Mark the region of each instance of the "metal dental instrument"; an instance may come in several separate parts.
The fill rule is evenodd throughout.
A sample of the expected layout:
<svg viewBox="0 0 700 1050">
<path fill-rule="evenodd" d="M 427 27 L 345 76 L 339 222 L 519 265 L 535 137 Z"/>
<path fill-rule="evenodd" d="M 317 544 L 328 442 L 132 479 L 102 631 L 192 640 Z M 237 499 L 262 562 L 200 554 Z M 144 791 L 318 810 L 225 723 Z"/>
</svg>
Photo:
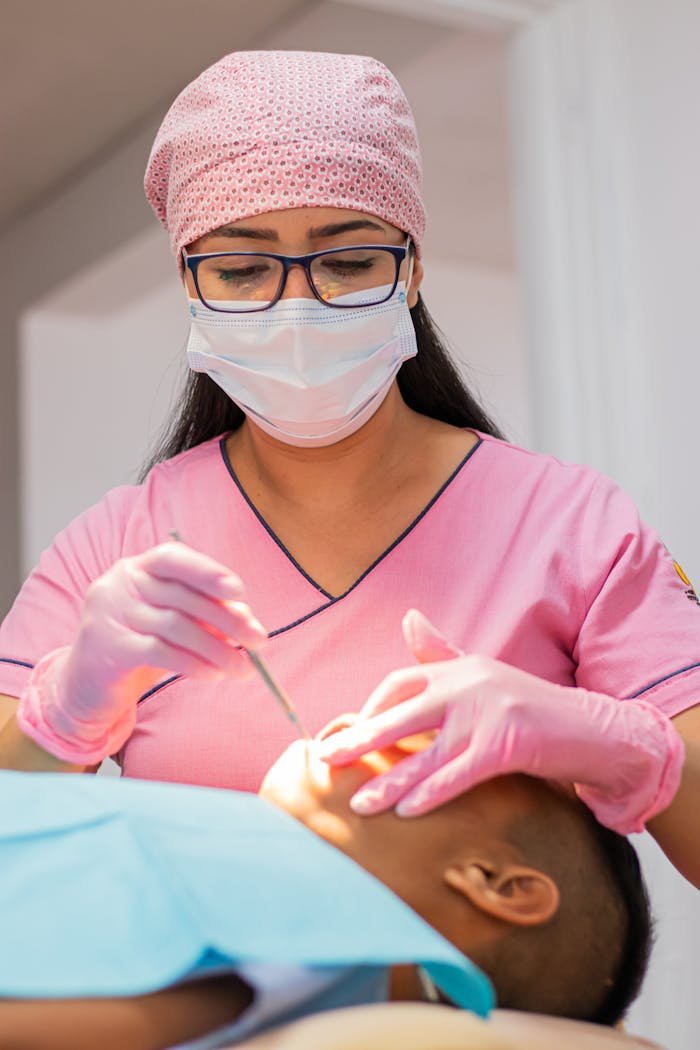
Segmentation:
<svg viewBox="0 0 700 1050">
<path fill-rule="evenodd" d="M 292 703 L 287 694 L 272 675 L 269 669 L 257 652 L 246 649 L 248 656 L 275 699 L 284 711 L 288 718 L 296 727 L 303 739 L 307 741 L 312 740 L 311 735 L 300 720 Z"/>
<path fill-rule="evenodd" d="M 295 708 L 287 693 L 279 684 L 264 661 L 256 652 L 245 647 L 241 646 L 247 654 L 250 660 L 274 698 L 289 720 L 296 728 L 302 738 L 306 741 L 310 741 L 312 737 L 299 718 Z M 178 542 L 184 542 L 177 530 L 170 530 L 171 537 Z"/>
</svg>

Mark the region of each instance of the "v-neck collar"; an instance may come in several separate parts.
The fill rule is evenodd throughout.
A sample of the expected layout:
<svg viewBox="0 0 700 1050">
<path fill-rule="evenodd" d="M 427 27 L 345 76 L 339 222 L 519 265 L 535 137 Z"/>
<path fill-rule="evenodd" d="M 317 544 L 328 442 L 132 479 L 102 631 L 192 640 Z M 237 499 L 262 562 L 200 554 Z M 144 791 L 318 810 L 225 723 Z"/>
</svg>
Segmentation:
<svg viewBox="0 0 700 1050">
<path fill-rule="evenodd" d="M 345 591 L 338 595 L 333 595 L 324 588 L 307 573 L 276 534 L 248 496 L 229 459 L 226 448 L 226 441 L 229 435 L 225 434 L 220 439 L 219 446 L 224 465 L 242 497 L 256 518 L 285 557 L 305 580 L 327 599 L 326 603 L 295 621 L 270 633 L 270 638 L 291 629 L 330 606 L 339 602 L 345 598 L 412 532 L 461 472 L 476 451 L 483 443 L 483 438 L 477 434 L 477 440 L 445 481 L 422 509 L 410 523 L 391 543 L 360 575 Z"/>
</svg>

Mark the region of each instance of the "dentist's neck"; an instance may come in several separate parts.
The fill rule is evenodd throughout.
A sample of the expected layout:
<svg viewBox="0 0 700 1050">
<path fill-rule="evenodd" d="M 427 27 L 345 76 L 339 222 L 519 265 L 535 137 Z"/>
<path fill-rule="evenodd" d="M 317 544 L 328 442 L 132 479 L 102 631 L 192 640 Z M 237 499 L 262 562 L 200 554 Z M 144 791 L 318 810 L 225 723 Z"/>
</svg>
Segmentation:
<svg viewBox="0 0 700 1050">
<path fill-rule="evenodd" d="M 391 494 L 387 487 L 406 462 L 410 445 L 418 440 L 423 424 L 431 422 L 407 407 L 395 382 L 375 414 L 355 433 L 334 444 L 308 448 L 281 443 L 247 420 L 228 440 L 227 449 L 232 466 L 239 475 L 254 476 L 259 484 L 291 503 L 311 507 L 316 498 L 327 506 L 329 500 L 345 501 L 381 491 L 388 499 Z"/>
</svg>

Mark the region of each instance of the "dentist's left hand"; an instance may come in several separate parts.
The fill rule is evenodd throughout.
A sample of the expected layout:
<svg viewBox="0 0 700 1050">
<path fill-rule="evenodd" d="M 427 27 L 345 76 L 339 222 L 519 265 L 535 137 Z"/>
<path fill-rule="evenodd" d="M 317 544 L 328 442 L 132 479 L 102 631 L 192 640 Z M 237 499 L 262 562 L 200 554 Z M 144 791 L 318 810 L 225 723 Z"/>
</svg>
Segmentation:
<svg viewBox="0 0 700 1050">
<path fill-rule="evenodd" d="M 419 612 L 412 610 L 404 617 L 403 630 L 407 645 L 422 664 L 391 673 L 371 695 L 352 727 L 325 739 L 318 755 L 333 764 L 348 764 L 372 750 L 390 746 L 405 737 L 436 730 L 435 738 L 425 749 L 398 762 L 392 770 L 366 783 L 350 802 L 354 811 L 367 816 L 395 807 L 400 816 L 420 816 L 490 778 L 515 772 L 575 784 L 577 793 L 602 824 L 622 834 L 643 830 L 645 822 L 669 805 L 679 785 L 684 756 L 683 743 L 666 715 L 642 700 L 622 701 L 580 688 L 559 686 L 488 657 L 463 655 L 449 645 Z"/>
</svg>

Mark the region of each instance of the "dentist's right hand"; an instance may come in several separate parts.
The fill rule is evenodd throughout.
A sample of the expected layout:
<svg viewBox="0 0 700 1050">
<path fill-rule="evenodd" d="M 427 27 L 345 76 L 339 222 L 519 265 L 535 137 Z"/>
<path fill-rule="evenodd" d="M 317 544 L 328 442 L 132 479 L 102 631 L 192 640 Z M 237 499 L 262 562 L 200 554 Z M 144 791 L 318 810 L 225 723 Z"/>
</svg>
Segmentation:
<svg viewBox="0 0 700 1050">
<path fill-rule="evenodd" d="M 137 700 L 167 672 L 209 679 L 244 676 L 252 665 L 240 646 L 255 649 L 266 640 L 266 632 L 245 603 L 243 583 L 223 565 L 180 542 L 167 542 L 136 556 L 121 559 L 88 587 L 79 626 L 73 645 L 50 652 L 37 663 L 18 704 L 17 722 L 21 731 L 51 755 L 77 765 L 92 765 L 119 750 L 134 730 Z"/>
</svg>

